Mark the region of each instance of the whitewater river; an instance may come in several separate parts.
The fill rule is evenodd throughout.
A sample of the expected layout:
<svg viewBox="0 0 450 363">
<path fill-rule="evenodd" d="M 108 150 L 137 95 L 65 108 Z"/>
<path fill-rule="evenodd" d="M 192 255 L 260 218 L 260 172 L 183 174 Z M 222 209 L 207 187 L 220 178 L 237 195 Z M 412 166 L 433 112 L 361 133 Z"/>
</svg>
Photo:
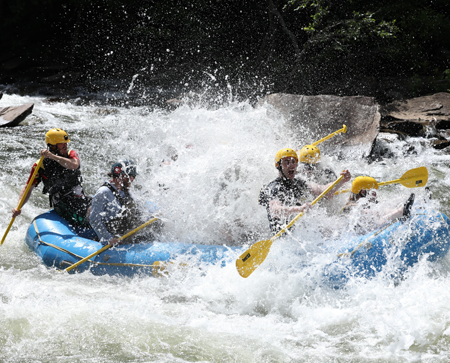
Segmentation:
<svg viewBox="0 0 450 363">
<path fill-rule="evenodd" d="M 329 255 L 322 258 L 315 250 L 322 228 L 338 229 L 343 221 L 332 216 L 347 201 L 345 196 L 337 197 L 327 209 L 320 207 L 306 215 L 290 237 L 276 241 L 267 259 L 248 279 L 240 278 L 233 263 L 223 268 L 216 266 L 189 266 L 160 279 L 147 276 L 132 278 L 97 276 L 87 273 L 69 275 L 45 266 L 23 241 L 33 217 L 49 209 L 47 200 L 40 185 L 24 207 L 0 249 L 0 362 L 448 362 L 450 358 L 450 256 L 434 264 L 423 260 L 408 271 L 403 281 L 393 281 L 382 272 L 373 280 L 353 279 L 340 291 L 316 282 L 313 269 L 294 268 L 296 255 L 282 254 L 284 249 L 294 248 L 304 258 L 326 264 Z M 293 140 L 283 120 L 270 118 L 265 107 L 255 109 L 247 103 L 230 102 L 225 106 L 212 109 L 201 105 L 183 106 L 172 112 L 160 111 L 145 107 L 82 106 L 71 103 L 48 103 L 44 98 L 3 95 L 0 107 L 35 103 L 33 112 L 20 127 L 0 130 L 0 234 L 4 233 L 11 219 L 11 209 L 17 205 L 19 194 L 44 143 L 45 134 L 50 128 L 59 127 L 67 131 L 72 142 L 68 145 L 80 153 L 85 192 L 92 195 L 104 181 L 111 164 L 121 158 L 131 158 L 137 163 L 139 175 L 132 189 L 138 200 L 155 202 L 165 223 L 164 241 L 245 246 L 270 236 L 265 209 L 257 204 L 260 187 L 276 177 L 273 159 L 277 150 L 284 147 L 299 148 L 311 140 Z M 382 181 L 396 179 L 409 169 L 426 165 L 430 174 L 428 183 L 434 198 L 425 205 L 449 214 L 450 156 L 440 151 L 424 148 L 422 139 L 407 140 L 415 146 L 418 155 L 403 155 L 403 142 L 391 144 L 395 158 L 373 163 L 325 154 L 324 162 L 338 171 L 347 168 L 355 175 L 368 174 Z M 411 190 L 395 184 L 379 190 L 379 198 L 388 207 L 400 205 L 409 197 Z M 415 208 L 424 204 L 425 190 L 417 187 Z"/>
</svg>

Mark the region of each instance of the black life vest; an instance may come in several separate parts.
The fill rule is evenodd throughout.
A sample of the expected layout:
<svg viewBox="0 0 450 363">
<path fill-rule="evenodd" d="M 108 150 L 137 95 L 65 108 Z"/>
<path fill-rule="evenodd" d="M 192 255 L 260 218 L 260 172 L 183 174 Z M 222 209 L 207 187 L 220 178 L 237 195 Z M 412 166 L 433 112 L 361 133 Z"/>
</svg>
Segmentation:
<svg viewBox="0 0 450 363">
<path fill-rule="evenodd" d="M 39 176 L 44 184 L 43 193 L 46 194 L 48 193 L 51 201 L 53 195 L 60 193 L 61 196 L 66 195 L 72 191 L 77 186 L 81 186 L 82 180 L 80 167 L 74 170 L 65 168 L 56 161 L 51 159 L 45 158 L 42 166 L 39 171 Z M 68 155 L 64 157 L 68 157 Z"/>
<path fill-rule="evenodd" d="M 270 227 L 273 232 L 277 232 L 283 228 L 293 217 L 293 216 L 289 219 L 284 218 L 280 220 L 280 219 L 272 216 L 270 212 L 270 200 L 277 199 L 285 206 L 299 206 L 305 203 L 307 199 L 311 196 L 307 183 L 303 180 L 296 178 L 292 180 L 283 177 L 279 177 L 261 189 L 259 197 L 259 204 L 265 206 L 267 211 Z"/>
<path fill-rule="evenodd" d="M 259 197 L 259 204 L 268 207 L 269 203 L 272 199 L 278 199 L 284 206 L 298 206 L 303 204 L 309 196 L 309 191 L 305 181 L 297 178 L 292 180 L 285 178 L 279 177 L 269 184 L 262 188 Z"/>
</svg>

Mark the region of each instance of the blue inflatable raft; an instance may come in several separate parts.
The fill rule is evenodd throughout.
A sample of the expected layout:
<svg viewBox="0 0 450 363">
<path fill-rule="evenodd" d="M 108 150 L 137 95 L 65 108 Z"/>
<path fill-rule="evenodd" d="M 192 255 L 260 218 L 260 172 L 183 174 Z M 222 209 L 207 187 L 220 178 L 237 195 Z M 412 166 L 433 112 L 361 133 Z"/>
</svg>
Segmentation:
<svg viewBox="0 0 450 363">
<path fill-rule="evenodd" d="M 203 263 L 212 264 L 225 264 L 234 260 L 237 253 L 242 253 L 242 249 L 234 247 L 180 243 L 163 243 L 154 241 L 135 244 L 130 244 L 108 249 L 70 271 L 77 272 L 83 272 L 89 269 L 93 274 L 100 275 L 108 274 L 113 275 L 133 276 L 139 274 L 150 274 L 157 275 L 167 262 L 183 257 L 183 264 L 193 259 L 199 266 Z M 47 266 L 64 269 L 97 251 L 103 247 L 101 243 L 93 240 L 96 233 L 92 230 L 75 229 L 71 226 L 53 210 L 51 210 L 36 217 L 29 227 L 25 240 L 28 246 L 39 255 Z"/>
<path fill-rule="evenodd" d="M 397 220 L 377 231 L 361 236 L 350 238 L 346 241 L 341 241 L 335 246 L 327 246 L 328 253 L 332 250 L 338 257 L 335 261 L 324 268 L 323 275 L 325 282 L 336 288 L 340 288 L 352 277 L 372 278 L 389 264 L 389 276 L 395 279 L 401 279 L 405 271 L 421 259 L 425 258 L 429 261 L 436 261 L 442 258 L 448 253 L 450 246 L 450 221 L 447 216 L 442 213 L 431 210 L 419 210 L 404 222 Z"/>
<path fill-rule="evenodd" d="M 440 212 L 424 210 L 415 214 L 405 222 L 396 221 L 375 232 L 362 236 L 354 236 L 338 241 L 328 241 L 321 243 L 324 253 L 336 254 L 336 260 L 324 267 L 322 277 L 326 282 L 336 288 L 342 287 L 352 276 L 371 278 L 391 262 L 398 267 L 396 273 L 399 277 L 408 268 L 424 257 L 433 262 L 444 257 L 450 248 L 450 220 Z M 207 264 L 234 264 L 237 257 L 244 252 L 244 248 L 210 245 L 179 243 L 145 242 L 147 243 L 131 244 L 109 249 L 96 256 L 88 262 L 80 265 L 70 272 L 82 272 L 88 270 L 97 275 L 109 274 L 114 275 L 133 276 L 139 274 L 158 274 L 162 263 L 173 261 L 184 263 L 194 261 L 196 265 Z M 47 266 L 64 269 L 104 247 L 100 243 L 93 240 L 94 234 L 92 230 L 75 229 L 52 210 L 35 217 L 27 232 L 26 243 L 39 256 Z"/>
</svg>

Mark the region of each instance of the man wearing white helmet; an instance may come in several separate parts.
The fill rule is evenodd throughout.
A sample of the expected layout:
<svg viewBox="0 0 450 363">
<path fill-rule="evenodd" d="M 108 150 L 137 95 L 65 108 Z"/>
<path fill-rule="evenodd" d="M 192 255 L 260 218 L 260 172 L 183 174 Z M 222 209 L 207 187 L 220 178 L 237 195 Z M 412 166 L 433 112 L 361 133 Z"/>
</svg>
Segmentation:
<svg viewBox="0 0 450 363">
<path fill-rule="evenodd" d="M 277 232 L 287 225 L 291 219 L 301 212 L 307 211 L 310 207 L 313 198 L 321 194 L 331 183 L 324 185 L 319 184 L 296 177 L 298 162 L 299 159 L 294 149 L 286 148 L 278 151 L 275 157 L 275 166 L 278 170 L 279 174 L 278 178 L 262 188 L 259 197 L 259 203 L 266 207 L 271 231 Z M 344 183 L 350 180 L 351 176 L 349 170 L 345 170 L 341 173 L 344 177 L 324 198 L 332 198 L 336 190 Z"/>
<path fill-rule="evenodd" d="M 113 164 L 108 175 L 111 179 L 103 184 L 97 191 L 93 198 L 91 208 L 89 222 L 96 233 L 102 244 L 109 244 L 115 247 L 119 242 L 119 237 L 142 223 L 140 213 L 132 196 L 129 189 L 137 174 L 136 166 L 132 160 L 123 160 Z M 156 230 L 161 227 L 161 222 L 158 221 L 152 224 L 152 229 Z M 123 243 L 129 243 L 130 239 L 126 239 Z"/>
<path fill-rule="evenodd" d="M 24 200 L 24 204 L 27 202 L 34 188 L 41 182 L 44 184 L 43 193 L 49 195 L 50 206 L 54 208 L 57 213 L 72 224 L 80 226 L 85 224 L 85 217 L 90 204 L 90 198 L 85 195 L 81 185 L 82 181 L 80 166 L 80 159 L 76 150 L 68 150 L 67 143 L 70 142 L 68 135 L 63 129 L 55 128 L 50 130 L 46 133 L 45 140 L 47 147 L 40 152 L 44 159 L 36 177 Z M 19 200 L 22 200 L 24 193 L 38 163 L 34 163 L 27 183 L 23 188 L 20 195 Z M 15 207 L 12 212 L 13 217 L 17 217 L 22 212 Z"/>
</svg>

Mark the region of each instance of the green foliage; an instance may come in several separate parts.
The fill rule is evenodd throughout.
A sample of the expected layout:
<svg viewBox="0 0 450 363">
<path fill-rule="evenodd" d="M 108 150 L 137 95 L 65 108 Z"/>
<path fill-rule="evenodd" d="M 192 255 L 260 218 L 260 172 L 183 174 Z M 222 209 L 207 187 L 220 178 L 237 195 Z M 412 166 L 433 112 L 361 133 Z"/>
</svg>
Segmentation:
<svg viewBox="0 0 450 363">
<path fill-rule="evenodd" d="M 337 7 L 336 2 L 329 0 L 289 0 L 285 8 L 289 6 L 294 6 L 294 11 L 301 12 L 306 12 L 312 21 L 307 25 L 303 27 L 304 31 L 310 34 L 309 41 L 325 43 L 337 50 L 346 51 L 353 44 L 372 41 L 375 37 L 382 39 L 395 37 L 399 30 L 395 19 L 389 20 L 377 19 L 375 12 L 367 10 L 361 12 L 362 7 L 352 1 L 341 1 Z"/>
</svg>

